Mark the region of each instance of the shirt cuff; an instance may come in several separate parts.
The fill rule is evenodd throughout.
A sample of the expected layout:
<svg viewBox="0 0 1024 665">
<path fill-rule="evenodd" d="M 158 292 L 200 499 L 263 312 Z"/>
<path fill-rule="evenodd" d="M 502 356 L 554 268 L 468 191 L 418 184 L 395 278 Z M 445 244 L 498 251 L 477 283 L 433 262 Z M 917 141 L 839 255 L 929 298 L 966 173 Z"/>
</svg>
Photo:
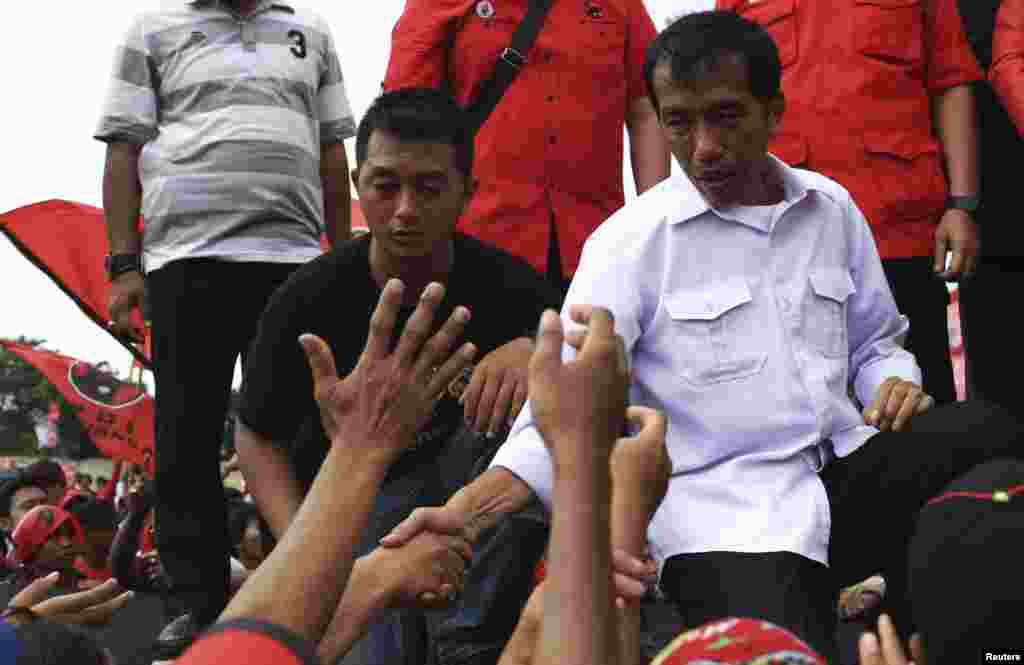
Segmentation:
<svg viewBox="0 0 1024 665">
<path fill-rule="evenodd" d="M 550 512 L 552 506 L 553 484 L 553 470 L 550 455 L 537 430 L 531 425 L 516 433 L 500 447 L 491 463 L 490 468 L 499 467 L 506 469 L 524 481 L 540 499 Z"/>
<path fill-rule="evenodd" d="M 913 356 L 908 352 L 903 351 L 877 360 L 860 368 L 857 374 L 854 385 L 856 394 L 862 405 L 866 407 L 873 403 L 877 395 L 879 388 L 885 380 L 893 376 L 922 385 L 922 379 L 921 372 Z"/>
</svg>

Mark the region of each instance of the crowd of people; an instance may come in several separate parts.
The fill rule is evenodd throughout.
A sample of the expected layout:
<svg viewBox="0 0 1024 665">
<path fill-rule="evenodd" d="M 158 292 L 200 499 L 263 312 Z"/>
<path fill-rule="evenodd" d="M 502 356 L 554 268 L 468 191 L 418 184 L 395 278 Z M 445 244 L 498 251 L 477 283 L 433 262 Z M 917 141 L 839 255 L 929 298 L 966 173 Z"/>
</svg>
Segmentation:
<svg viewBox="0 0 1024 665">
<path fill-rule="evenodd" d="M 141 14 L 117 50 L 112 86 L 95 137 L 107 143 L 104 188 L 113 328 L 130 336 L 129 314 L 140 307 L 150 325 L 157 414 L 155 477 L 134 469 L 96 480 L 42 460 L 0 487 L 6 560 L 0 646 L 24 664 L 135 662 L 140 635 L 147 663 L 615 665 L 709 663 L 957 664 L 1024 659 L 1016 618 L 1024 598 L 1014 552 L 1024 529 L 1024 443 L 1017 361 L 993 301 L 1024 278 L 1007 167 L 1024 150 L 1024 0 L 682 1 L 673 21 L 658 33 L 641 0 L 409 0 L 395 27 L 383 90 L 357 124 L 330 29 L 321 18 L 286 1 L 199 0 Z M 971 399 L 955 402 L 945 318 L 948 280 L 962 281 Z M 221 453 L 233 368 L 240 354 L 245 372 L 229 452 Z M 144 630 L 118 623 L 155 598 L 159 623 Z M 350 180 L 369 229 L 357 237 L 350 228 Z M 638 198 L 624 201 L 624 127 Z M 243 475 L 245 492 L 224 488 L 225 474 Z M 356 162 L 350 173 L 343 141 L 354 137 Z"/>
</svg>

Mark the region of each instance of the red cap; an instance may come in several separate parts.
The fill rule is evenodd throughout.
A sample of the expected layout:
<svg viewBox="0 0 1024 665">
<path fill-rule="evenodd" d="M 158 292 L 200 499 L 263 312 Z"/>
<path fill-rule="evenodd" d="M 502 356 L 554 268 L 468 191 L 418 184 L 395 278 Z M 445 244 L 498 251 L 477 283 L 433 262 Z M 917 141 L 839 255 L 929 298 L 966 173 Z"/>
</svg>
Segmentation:
<svg viewBox="0 0 1024 665">
<path fill-rule="evenodd" d="M 651 665 L 742 665 L 754 663 L 761 665 L 828 665 L 824 659 L 790 632 L 771 623 L 758 620 L 731 618 L 708 623 L 694 630 L 683 633 L 661 652 Z"/>
<path fill-rule="evenodd" d="M 41 505 L 33 508 L 23 517 L 12 534 L 11 538 L 14 543 L 14 548 L 10 555 L 14 563 L 21 564 L 31 562 L 40 548 L 65 522 L 69 522 L 72 526 L 74 542 L 80 544 L 84 542 L 84 534 L 79 524 L 71 514 L 57 506 Z"/>
</svg>

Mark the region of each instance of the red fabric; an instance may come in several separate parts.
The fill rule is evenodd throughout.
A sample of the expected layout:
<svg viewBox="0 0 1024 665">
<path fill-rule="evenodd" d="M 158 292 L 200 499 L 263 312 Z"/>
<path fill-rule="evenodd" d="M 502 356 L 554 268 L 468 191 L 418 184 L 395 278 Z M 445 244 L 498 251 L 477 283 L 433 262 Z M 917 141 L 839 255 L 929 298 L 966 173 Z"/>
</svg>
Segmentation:
<svg viewBox="0 0 1024 665">
<path fill-rule="evenodd" d="M 846 187 L 870 223 L 882 258 L 933 256 L 934 230 L 943 212 L 948 186 L 944 175 L 942 148 L 933 134 L 930 98 L 946 89 L 983 78 L 966 37 L 955 0 L 839 0 L 835 2 L 817 2 L 813 0 L 717 0 L 719 9 L 732 9 L 764 25 L 779 45 L 787 110 L 769 150 L 789 164 L 820 172 Z"/>
<path fill-rule="evenodd" d="M 660 653 L 651 665 L 685 665 L 689 663 L 738 665 L 756 662 L 761 665 L 784 663 L 788 665 L 826 665 L 825 660 L 808 646 L 786 630 L 764 621 L 732 618 L 709 623 L 681 635 Z"/>
<path fill-rule="evenodd" d="M 576 270 L 584 240 L 608 217 L 623 205 L 623 126 L 630 103 L 646 95 L 643 67 L 645 50 L 657 33 L 641 0 L 582 0 L 554 3 L 523 68 L 477 136 L 474 171 L 479 187 L 459 222 L 459 229 L 526 259 L 539 271 L 546 271 L 551 215 L 555 216 L 563 269 L 568 277 Z M 476 98 L 479 85 L 489 77 L 498 54 L 509 44 L 512 33 L 525 14 L 527 0 L 409 0 L 393 31 L 391 53 L 384 86 L 387 91 L 405 87 L 436 87 L 448 79 L 458 101 L 465 106 Z M 488 6 L 494 13 L 488 19 L 480 16 Z"/>
<path fill-rule="evenodd" d="M 1019 132 L 1024 136 L 1024 0 L 1003 0 L 998 13 L 993 42 L 992 64 L 988 76 L 993 87 L 1012 119 Z"/>
<path fill-rule="evenodd" d="M 78 544 L 84 543 L 84 535 L 80 526 L 75 518 L 69 513 L 61 508 L 47 505 L 41 505 L 33 508 L 21 519 L 11 535 L 14 547 L 10 555 L 12 561 L 18 564 L 30 563 L 42 545 L 66 522 L 71 523 L 74 534 L 73 539 Z"/>
<path fill-rule="evenodd" d="M 40 351 L 24 345 L 0 340 L 0 346 L 18 355 L 35 367 L 57 388 L 68 402 L 80 408 L 76 414 L 91 439 L 99 449 L 115 460 L 123 460 L 136 464 L 145 464 L 147 457 L 151 461 L 154 442 L 154 400 L 138 386 L 118 380 L 100 368 L 67 356 L 48 351 Z"/>
<path fill-rule="evenodd" d="M 75 561 L 75 569 L 87 579 L 101 582 L 105 582 L 113 578 L 113 574 L 109 567 L 105 567 L 100 569 L 93 569 L 85 562 L 80 558 Z"/>
<path fill-rule="evenodd" d="M 109 250 L 103 210 L 91 206 L 60 200 L 49 200 L 16 209 L 0 216 L 0 228 L 23 254 L 43 271 L 76 302 L 83 312 L 105 331 L 110 332 L 107 322 L 111 319 L 108 305 L 110 285 L 104 267 L 104 259 Z M 145 330 L 141 316 L 137 310 L 133 315 L 133 325 L 139 331 Z M 147 362 L 141 351 L 117 337 L 138 358 Z"/>
<path fill-rule="evenodd" d="M 265 634 L 244 630 L 223 630 L 206 636 L 197 641 L 184 655 L 176 661 L 178 665 L 303 665 L 304 660 L 282 643 Z"/>
</svg>

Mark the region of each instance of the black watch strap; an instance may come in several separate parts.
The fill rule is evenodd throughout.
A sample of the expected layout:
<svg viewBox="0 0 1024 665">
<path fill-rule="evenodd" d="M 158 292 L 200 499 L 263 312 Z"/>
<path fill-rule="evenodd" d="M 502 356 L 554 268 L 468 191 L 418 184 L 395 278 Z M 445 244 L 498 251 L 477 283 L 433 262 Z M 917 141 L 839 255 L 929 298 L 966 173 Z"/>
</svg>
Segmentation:
<svg viewBox="0 0 1024 665">
<path fill-rule="evenodd" d="M 119 254 L 107 255 L 105 259 L 105 267 L 108 277 L 111 281 L 124 274 L 130 272 L 142 272 L 141 255 L 132 253 L 133 254 Z"/>
<path fill-rule="evenodd" d="M 981 202 L 980 197 L 976 196 L 949 196 L 946 200 L 946 209 L 953 209 L 962 210 L 970 212 L 976 212 L 980 206 Z"/>
</svg>

